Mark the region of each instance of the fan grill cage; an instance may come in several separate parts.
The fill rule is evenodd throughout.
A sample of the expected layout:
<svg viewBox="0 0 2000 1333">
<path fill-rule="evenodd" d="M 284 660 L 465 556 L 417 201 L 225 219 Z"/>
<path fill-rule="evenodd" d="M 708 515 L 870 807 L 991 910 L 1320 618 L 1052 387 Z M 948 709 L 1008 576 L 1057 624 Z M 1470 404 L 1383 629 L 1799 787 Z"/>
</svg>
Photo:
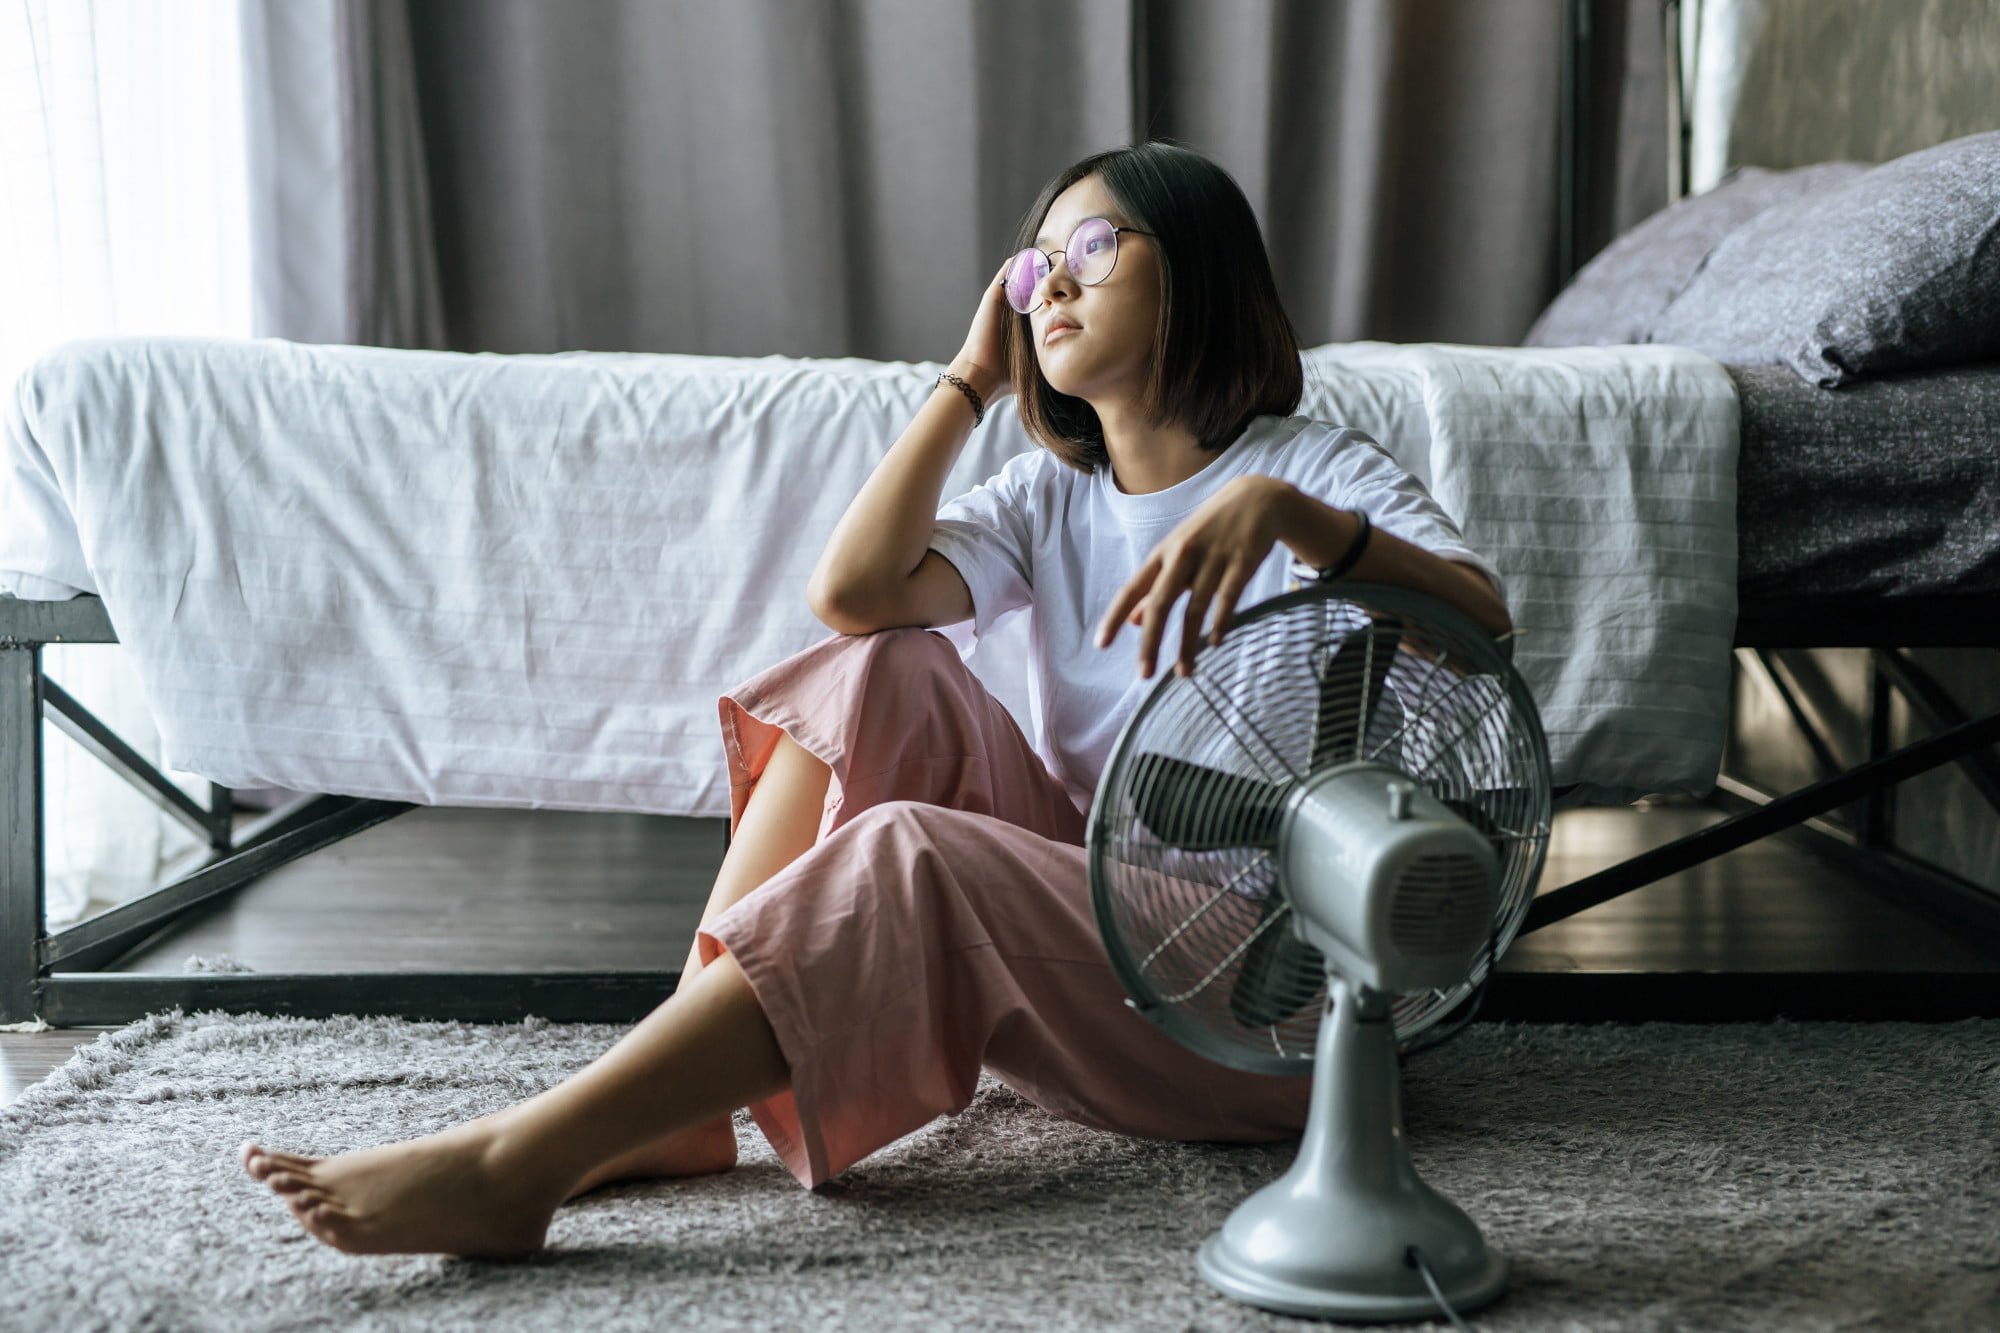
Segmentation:
<svg viewBox="0 0 2000 1333">
<path fill-rule="evenodd" d="M 1464 908 L 1473 903 L 1484 906 L 1487 868 L 1472 856 L 1461 853 L 1417 857 L 1400 878 L 1390 913 L 1390 943 L 1406 954 L 1453 953 L 1483 942 L 1490 928 L 1490 918 L 1480 919 Z"/>
<path fill-rule="evenodd" d="M 1306 778 L 1333 765 L 1367 759 L 1397 767 L 1488 836 L 1502 868 L 1491 958 L 1484 951 L 1459 987 L 1396 995 L 1390 1012 L 1403 1041 L 1435 1022 L 1473 990 L 1519 928 L 1545 855 L 1550 821 L 1547 751 L 1531 697 L 1492 641 L 1464 617 L 1431 597 L 1382 585 L 1312 585 L 1251 608 L 1222 640 L 1198 653 L 1191 677 L 1167 676 L 1142 701 L 1114 746 L 1092 808 L 1089 833 L 1093 902 L 1113 962 L 1139 1009 L 1210 1058 L 1257 1072 L 1297 1073 L 1311 1057 L 1326 992 L 1320 955 L 1296 936 L 1280 884 L 1276 836 L 1287 802 Z"/>
</svg>

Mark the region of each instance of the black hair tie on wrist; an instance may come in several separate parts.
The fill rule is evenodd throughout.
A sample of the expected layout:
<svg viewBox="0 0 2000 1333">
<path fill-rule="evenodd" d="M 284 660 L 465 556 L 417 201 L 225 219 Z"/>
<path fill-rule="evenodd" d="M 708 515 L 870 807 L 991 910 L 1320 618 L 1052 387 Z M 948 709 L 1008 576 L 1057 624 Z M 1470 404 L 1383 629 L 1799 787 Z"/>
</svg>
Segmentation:
<svg viewBox="0 0 2000 1333">
<path fill-rule="evenodd" d="M 965 380 L 947 371 L 938 376 L 938 383 L 949 382 L 958 388 L 970 400 L 975 416 L 975 427 L 982 422 L 984 408 L 982 399 L 977 393 Z"/>
<path fill-rule="evenodd" d="M 1349 510 L 1358 520 L 1358 530 L 1348 549 L 1335 565 L 1321 571 L 1319 577 L 1328 580 L 1343 577 L 1358 563 L 1367 545 L 1373 527 L 1366 511 L 1362 509 Z"/>
</svg>

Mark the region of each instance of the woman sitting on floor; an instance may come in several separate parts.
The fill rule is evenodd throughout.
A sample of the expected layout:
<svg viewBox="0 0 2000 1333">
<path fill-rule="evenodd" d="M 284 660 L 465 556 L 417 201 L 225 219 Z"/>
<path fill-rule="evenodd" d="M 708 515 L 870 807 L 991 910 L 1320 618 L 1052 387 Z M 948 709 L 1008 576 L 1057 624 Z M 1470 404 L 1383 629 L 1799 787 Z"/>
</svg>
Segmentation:
<svg viewBox="0 0 2000 1333">
<path fill-rule="evenodd" d="M 1511 628 L 1497 580 L 1423 488 L 1362 433 L 1291 415 L 1303 391 L 1301 358 L 1250 206 L 1230 175 L 1195 151 L 1157 140 L 1088 157 L 1047 184 L 978 309 L 960 354 L 845 512 L 810 581 L 813 610 L 838 634 L 756 675 L 719 701 L 732 793 L 732 839 L 677 992 L 587 1068 L 529 1100 L 440 1133 L 318 1160 L 244 1144 L 244 1168 L 281 1195 L 310 1235 L 343 1251 L 520 1255 L 541 1247 L 557 1207 L 606 1181 L 715 1173 L 737 1161 L 732 1112 L 746 1105 L 787 1169 L 809 1189 L 928 1121 L 967 1107 L 983 1068 L 1053 1115 L 1122 1133 L 1175 1140 L 1264 1142 L 1300 1132 L 1311 1080 L 1239 1072 L 1196 1055 L 1128 1007 L 1094 925 L 1084 842 L 1088 806 L 1115 737 L 1142 699 L 1163 644 L 1189 673 L 1202 636 L 1219 641 L 1236 607 L 1285 592 L 1292 560 L 1435 595 L 1499 637 Z M 933 628 L 970 622 L 975 636 L 1016 607 L 1032 608 L 1036 745 Z M 939 510 L 943 482 L 987 404 L 1012 391 L 1038 448 Z M 1126 624 L 1138 627 L 1138 672 L 1105 650 Z"/>
</svg>

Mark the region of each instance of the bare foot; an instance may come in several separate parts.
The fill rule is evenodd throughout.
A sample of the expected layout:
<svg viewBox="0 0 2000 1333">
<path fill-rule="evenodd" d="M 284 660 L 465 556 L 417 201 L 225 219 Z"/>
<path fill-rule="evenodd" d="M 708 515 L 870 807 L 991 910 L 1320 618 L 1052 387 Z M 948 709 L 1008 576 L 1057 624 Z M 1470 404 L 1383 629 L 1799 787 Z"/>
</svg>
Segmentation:
<svg viewBox="0 0 2000 1333">
<path fill-rule="evenodd" d="M 683 1178 L 729 1171 L 737 1164 L 738 1152 L 734 1126 L 728 1116 L 647 1143 L 592 1170 L 569 1194 L 570 1200 L 606 1184 L 631 1180 Z"/>
<path fill-rule="evenodd" d="M 435 1135 L 326 1158 L 301 1157 L 244 1143 L 240 1155 L 245 1171 L 280 1195 L 307 1232 L 319 1241 L 350 1254 L 433 1253 L 495 1258 L 523 1256 L 543 1247 L 549 1223 L 571 1182 L 540 1177 L 509 1164 L 492 1129 L 477 1121 Z"/>
</svg>

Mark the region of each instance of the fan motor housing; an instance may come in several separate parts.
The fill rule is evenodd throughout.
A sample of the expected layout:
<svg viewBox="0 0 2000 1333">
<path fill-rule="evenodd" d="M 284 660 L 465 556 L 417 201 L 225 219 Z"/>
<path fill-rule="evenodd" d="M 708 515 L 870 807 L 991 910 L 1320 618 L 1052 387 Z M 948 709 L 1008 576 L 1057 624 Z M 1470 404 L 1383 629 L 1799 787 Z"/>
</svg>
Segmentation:
<svg viewBox="0 0 2000 1333">
<path fill-rule="evenodd" d="M 1374 990 L 1394 993 L 1454 985 L 1462 981 L 1490 932 L 1499 896 L 1500 862 L 1487 839 L 1400 769 L 1363 760 L 1318 772 L 1292 792 L 1283 820 L 1279 874 L 1298 931 L 1344 975 Z"/>
</svg>

